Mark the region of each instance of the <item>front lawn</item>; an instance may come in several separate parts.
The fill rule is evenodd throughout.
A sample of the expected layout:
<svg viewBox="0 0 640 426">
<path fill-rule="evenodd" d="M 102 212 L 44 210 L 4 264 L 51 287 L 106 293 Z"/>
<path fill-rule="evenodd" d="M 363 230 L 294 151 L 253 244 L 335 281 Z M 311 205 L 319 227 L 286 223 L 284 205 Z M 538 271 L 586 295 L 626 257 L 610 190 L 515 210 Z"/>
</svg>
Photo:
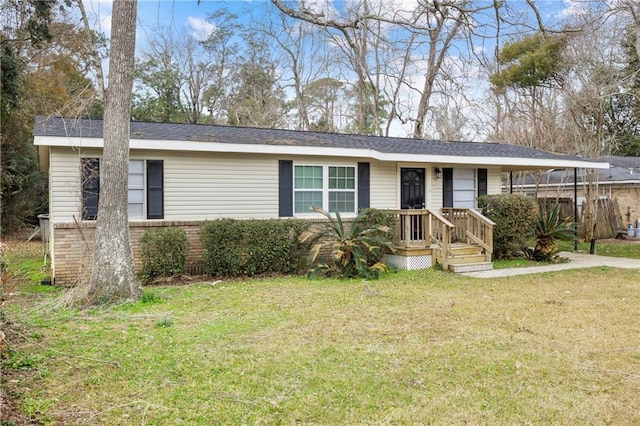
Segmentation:
<svg viewBox="0 0 640 426">
<path fill-rule="evenodd" d="M 4 308 L 16 332 L 11 333 L 11 351 L 2 368 L 10 373 L 10 389 L 23 412 L 40 423 L 75 424 L 385 424 L 640 424 L 640 348 L 638 341 L 640 310 L 640 271 L 602 268 L 483 280 L 432 270 L 397 273 L 377 281 L 317 280 L 293 277 L 203 283 L 176 287 L 147 287 L 145 301 L 106 310 L 52 311 L 45 308 L 57 295 L 31 288 Z"/>
</svg>

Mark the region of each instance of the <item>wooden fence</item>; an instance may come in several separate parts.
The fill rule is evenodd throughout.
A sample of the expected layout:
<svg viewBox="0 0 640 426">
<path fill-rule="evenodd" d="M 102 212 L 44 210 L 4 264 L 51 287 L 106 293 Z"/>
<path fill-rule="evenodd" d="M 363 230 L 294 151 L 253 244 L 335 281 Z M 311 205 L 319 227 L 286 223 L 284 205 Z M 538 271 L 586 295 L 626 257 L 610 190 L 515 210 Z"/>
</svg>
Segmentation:
<svg viewBox="0 0 640 426">
<path fill-rule="evenodd" d="M 617 200 L 613 200 L 606 198 L 595 200 L 592 212 L 594 218 L 592 222 L 595 225 L 593 237 L 597 239 L 616 238 L 620 232 L 626 232 L 626 226 L 622 221 L 622 217 L 619 210 Z M 540 205 L 547 205 L 553 207 L 556 203 L 560 203 L 560 214 L 561 218 L 569 218 L 573 221 L 574 213 L 574 208 L 573 199 L 567 198 L 539 198 Z M 586 210 L 585 200 L 579 209 L 579 215 L 577 219 L 580 237 L 584 237 L 585 233 L 585 220 L 584 213 Z"/>
</svg>

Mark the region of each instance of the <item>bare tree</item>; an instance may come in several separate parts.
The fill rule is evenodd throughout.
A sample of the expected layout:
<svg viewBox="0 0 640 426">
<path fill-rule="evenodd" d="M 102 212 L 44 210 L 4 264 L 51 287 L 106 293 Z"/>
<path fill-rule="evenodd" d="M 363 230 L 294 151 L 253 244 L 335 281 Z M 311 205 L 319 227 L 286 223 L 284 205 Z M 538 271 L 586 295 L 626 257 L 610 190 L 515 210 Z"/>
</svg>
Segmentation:
<svg viewBox="0 0 640 426">
<path fill-rule="evenodd" d="M 364 0 L 351 4 L 347 11 L 348 15 L 343 19 L 334 19 L 321 13 L 307 9 L 302 1 L 297 8 L 289 7 L 281 0 L 272 0 L 273 4 L 284 13 L 291 17 L 311 23 L 330 32 L 330 40 L 343 51 L 356 75 L 353 92 L 356 98 L 354 120 L 357 133 L 370 133 L 371 118 L 377 113 L 376 103 L 380 93 L 379 88 L 376 84 L 368 67 L 369 39 L 369 25 L 375 21 L 372 17 L 377 16 L 371 13 L 369 0 Z"/>
<path fill-rule="evenodd" d="M 306 22 L 288 19 L 287 15 L 278 13 L 278 17 L 269 13 L 269 7 L 265 12 L 268 18 L 264 20 L 264 15 L 257 19 L 260 30 L 273 40 L 277 49 L 281 51 L 281 63 L 283 68 L 287 68 L 291 78 L 284 77 L 284 87 L 289 87 L 293 89 L 295 96 L 293 103 L 293 107 L 296 113 L 297 121 L 295 126 L 296 130 L 309 130 L 311 126 L 309 116 L 307 97 L 305 93 L 305 88 L 317 75 L 317 62 L 315 40 L 311 25 Z"/>
<path fill-rule="evenodd" d="M 349 3 L 338 11 L 329 2 L 309 3 L 302 0 L 286 3 L 282 0 L 272 0 L 273 5 L 287 15 L 313 24 L 329 33 L 329 40 L 340 48 L 355 76 L 353 92 L 357 99 L 356 119 L 358 132 L 365 132 L 371 123 L 384 111 L 384 133 L 388 134 L 393 120 L 399 120 L 403 123 L 414 122 L 412 135 L 417 138 L 424 137 L 430 126 L 436 108 L 442 106 L 445 96 L 460 97 L 460 93 L 448 93 L 441 88 L 463 90 L 464 84 L 446 84 L 447 81 L 466 79 L 464 67 L 454 68 L 451 63 L 470 62 L 474 57 L 474 43 L 499 35 L 501 26 L 509 27 L 512 31 L 525 25 L 528 18 L 522 13 L 513 14 L 502 1 L 482 3 L 470 0 L 454 1 L 422 0 L 408 6 L 406 2 L 363 0 Z M 543 23 L 534 2 L 528 1 L 525 7 L 533 11 L 539 26 Z M 417 98 L 415 107 L 411 102 Z"/>
<path fill-rule="evenodd" d="M 564 86 L 564 94 L 567 107 L 568 128 L 575 143 L 575 153 L 588 158 L 597 158 L 602 155 L 610 153 L 617 136 L 617 128 L 611 125 L 611 117 L 613 100 L 620 92 L 625 76 L 623 70 L 625 65 L 619 42 L 625 29 L 615 20 L 610 20 L 605 16 L 601 16 L 584 26 L 585 31 L 573 37 L 570 49 L 566 49 L 565 60 L 569 68 L 568 82 Z M 584 189 L 587 200 L 583 223 L 585 239 L 591 239 L 595 220 L 596 201 L 598 194 L 598 170 L 586 170 Z"/>
</svg>

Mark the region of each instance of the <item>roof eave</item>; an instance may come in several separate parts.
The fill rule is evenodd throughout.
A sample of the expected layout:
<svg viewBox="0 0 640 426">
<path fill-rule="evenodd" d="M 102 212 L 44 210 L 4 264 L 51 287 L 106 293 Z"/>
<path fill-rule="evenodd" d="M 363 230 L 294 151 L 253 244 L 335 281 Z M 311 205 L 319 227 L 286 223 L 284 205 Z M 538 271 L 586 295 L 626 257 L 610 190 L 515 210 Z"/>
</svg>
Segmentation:
<svg viewBox="0 0 640 426">
<path fill-rule="evenodd" d="M 429 163 L 444 165 L 464 164 L 473 165 L 500 166 L 503 171 L 546 170 L 557 168 L 585 168 L 604 169 L 609 168 L 608 162 L 596 162 L 572 159 L 480 156 L 438 155 L 406 153 L 395 153 L 381 152 L 373 149 L 306 146 L 295 145 L 247 144 L 212 142 L 168 140 L 130 139 L 130 149 L 137 149 L 175 151 L 216 152 L 286 155 L 298 155 L 363 158 L 383 161 Z M 79 138 L 34 136 L 34 145 L 42 145 L 81 148 L 103 148 L 103 138 Z"/>
</svg>

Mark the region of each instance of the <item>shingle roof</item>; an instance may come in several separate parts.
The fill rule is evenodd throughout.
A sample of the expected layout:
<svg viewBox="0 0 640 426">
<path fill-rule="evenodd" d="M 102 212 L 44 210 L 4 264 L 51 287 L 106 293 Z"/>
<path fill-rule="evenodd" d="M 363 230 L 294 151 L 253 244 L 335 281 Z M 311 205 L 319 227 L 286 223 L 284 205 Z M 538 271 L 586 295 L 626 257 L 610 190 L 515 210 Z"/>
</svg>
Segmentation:
<svg viewBox="0 0 640 426">
<path fill-rule="evenodd" d="M 469 157 L 528 158 L 532 159 L 585 160 L 578 157 L 551 153 L 546 151 L 509 144 L 431 140 L 346 134 L 326 133 L 273 129 L 193 124 L 131 122 L 131 139 L 166 140 L 203 142 L 216 142 L 232 144 L 250 144 L 358 149 L 370 149 L 383 153 L 418 155 L 435 155 Z M 103 121 L 92 119 L 74 119 L 54 117 L 36 117 L 34 136 L 44 136 L 102 138 L 103 132 Z"/>
</svg>

